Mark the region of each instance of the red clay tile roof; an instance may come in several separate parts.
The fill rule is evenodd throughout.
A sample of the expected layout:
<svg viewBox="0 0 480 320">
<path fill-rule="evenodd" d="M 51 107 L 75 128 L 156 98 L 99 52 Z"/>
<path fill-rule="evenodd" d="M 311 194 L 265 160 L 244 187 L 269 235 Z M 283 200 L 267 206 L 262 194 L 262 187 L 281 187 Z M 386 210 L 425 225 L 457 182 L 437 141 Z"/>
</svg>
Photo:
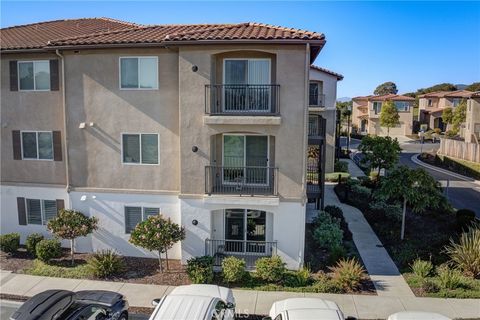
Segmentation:
<svg viewBox="0 0 480 320">
<path fill-rule="evenodd" d="M 312 65 L 310 67 L 315 70 L 321 71 L 334 76 L 337 77 L 338 80 L 343 80 L 344 76 L 340 74 L 329 70 L 318 66 Z"/>
<path fill-rule="evenodd" d="M 457 90 L 455 91 L 438 91 L 425 94 L 417 96 L 420 98 L 442 98 L 446 97 L 453 98 L 469 98 L 475 93 L 467 90 Z"/>
<path fill-rule="evenodd" d="M 139 27 L 139 25 L 132 23 L 103 17 L 101 18 L 86 18 L 66 20 L 58 20 L 4 28 L 0 29 L 0 47 L 2 50 L 27 49 L 37 49 L 45 47 L 49 42 L 58 39 L 95 33 L 104 32 L 122 29 L 129 29 Z"/>
<path fill-rule="evenodd" d="M 103 18 L 97 19 L 62 20 L 40 23 L 30 25 L 7 28 L 1 30 L 2 35 L 1 50 L 52 47 L 50 48 L 70 46 L 92 45 L 145 44 L 178 43 L 193 41 L 258 40 L 264 41 L 283 40 L 311 41 L 323 46 L 325 39 L 324 34 L 258 23 L 219 24 L 165 25 L 156 25 L 144 26 Z"/>
<path fill-rule="evenodd" d="M 397 101 L 413 101 L 416 99 L 411 97 L 402 95 L 390 94 L 386 94 L 388 95 L 377 95 L 361 96 L 352 98 L 352 100 L 358 100 L 379 101 L 384 101 L 388 100 Z"/>
</svg>

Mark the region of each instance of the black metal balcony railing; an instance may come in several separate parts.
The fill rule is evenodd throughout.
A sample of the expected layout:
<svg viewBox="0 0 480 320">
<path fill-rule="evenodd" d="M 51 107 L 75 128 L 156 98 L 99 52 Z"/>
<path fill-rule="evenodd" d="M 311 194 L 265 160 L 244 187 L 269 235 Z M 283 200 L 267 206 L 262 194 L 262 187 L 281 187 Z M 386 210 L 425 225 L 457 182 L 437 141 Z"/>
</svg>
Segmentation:
<svg viewBox="0 0 480 320">
<path fill-rule="evenodd" d="M 248 195 L 278 195 L 277 186 L 278 168 L 261 166 L 243 166 L 237 167 L 212 165 L 212 166 L 205 166 L 205 193 L 209 194 L 225 194 Z"/>
<path fill-rule="evenodd" d="M 325 94 L 310 94 L 309 97 L 309 106 L 312 107 L 325 107 Z"/>
<path fill-rule="evenodd" d="M 321 190 L 320 185 L 321 187 L 321 171 L 317 159 L 309 159 L 309 163 L 307 165 L 307 193 L 319 193 Z"/>
<path fill-rule="evenodd" d="M 260 241 L 238 240 L 223 240 L 205 239 L 205 255 L 214 257 L 214 266 L 220 266 L 224 257 L 230 256 L 234 256 L 245 260 L 247 268 L 253 268 L 257 259 L 264 257 L 268 257 L 277 254 L 277 242 L 273 241 Z"/>
<path fill-rule="evenodd" d="M 323 118 L 319 116 L 311 116 L 309 117 L 308 136 L 315 137 L 323 137 L 325 136 L 326 124 L 326 120 Z"/>
<path fill-rule="evenodd" d="M 205 90 L 205 110 L 206 114 L 217 115 L 276 115 L 280 114 L 279 91 L 280 86 L 276 84 L 216 84 L 214 85 L 206 85 Z"/>
</svg>

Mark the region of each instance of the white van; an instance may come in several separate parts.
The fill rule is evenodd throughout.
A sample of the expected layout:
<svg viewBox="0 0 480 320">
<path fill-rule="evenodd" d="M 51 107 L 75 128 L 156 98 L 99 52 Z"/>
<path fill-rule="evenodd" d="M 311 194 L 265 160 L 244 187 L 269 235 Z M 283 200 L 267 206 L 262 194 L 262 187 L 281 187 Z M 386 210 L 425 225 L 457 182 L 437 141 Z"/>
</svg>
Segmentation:
<svg viewBox="0 0 480 320">
<path fill-rule="evenodd" d="M 159 299 L 155 299 L 152 303 L 155 307 L 154 311 L 148 320 L 234 320 L 235 312 L 235 301 L 231 289 L 214 285 L 204 285 L 198 284 L 196 285 L 189 285 L 176 287 L 171 293 Z"/>
<path fill-rule="evenodd" d="M 269 317 L 263 318 L 265 320 L 312 320 L 316 319 L 329 320 L 346 320 L 342 312 L 336 303 L 328 300 L 313 298 L 291 298 L 289 299 L 281 300 L 273 303 L 269 313 Z M 346 319 L 355 319 L 350 317 Z"/>
</svg>

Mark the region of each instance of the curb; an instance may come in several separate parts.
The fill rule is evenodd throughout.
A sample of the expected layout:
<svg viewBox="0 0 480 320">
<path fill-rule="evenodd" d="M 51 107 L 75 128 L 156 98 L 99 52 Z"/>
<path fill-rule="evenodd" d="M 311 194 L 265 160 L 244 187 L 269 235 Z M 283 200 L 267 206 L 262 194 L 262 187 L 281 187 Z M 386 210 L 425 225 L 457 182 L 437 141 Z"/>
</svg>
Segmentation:
<svg viewBox="0 0 480 320">
<path fill-rule="evenodd" d="M 475 180 L 469 177 L 464 176 L 445 169 L 439 168 L 435 166 L 428 164 L 424 163 L 424 162 L 418 159 L 419 153 L 412 155 L 411 160 L 413 162 L 418 165 L 428 168 L 432 170 L 446 174 L 462 180 L 474 183 L 480 185 L 480 181 L 479 180 Z"/>
</svg>

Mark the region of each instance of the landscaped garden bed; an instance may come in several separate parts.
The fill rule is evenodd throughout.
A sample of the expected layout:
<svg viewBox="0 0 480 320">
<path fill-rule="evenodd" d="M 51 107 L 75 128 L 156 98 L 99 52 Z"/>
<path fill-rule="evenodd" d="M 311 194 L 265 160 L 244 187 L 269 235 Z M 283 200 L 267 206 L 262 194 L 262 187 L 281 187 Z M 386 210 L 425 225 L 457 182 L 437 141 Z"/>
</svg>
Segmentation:
<svg viewBox="0 0 480 320">
<path fill-rule="evenodd" d="M 460 174 L 469 177 L 476 179 L 480 179 L 480 164 L 473 162 L 434 154 L 427 153 L 423 153 L 419 156 L 419 160 L 420 160 L 428 164 Z"/>
</svg>

